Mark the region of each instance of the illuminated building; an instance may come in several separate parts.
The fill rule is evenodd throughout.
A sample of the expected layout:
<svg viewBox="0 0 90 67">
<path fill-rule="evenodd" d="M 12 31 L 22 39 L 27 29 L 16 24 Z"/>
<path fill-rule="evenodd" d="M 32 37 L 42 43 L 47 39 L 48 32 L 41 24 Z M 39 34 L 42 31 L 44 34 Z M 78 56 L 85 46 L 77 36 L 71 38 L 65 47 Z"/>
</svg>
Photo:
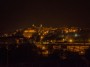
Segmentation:
<svg viewBox="0 0 90 67">
<path fill-rule="evenodd" d="M 23 33 L 24 37 L 28 38 L 32 37 L 33 34 L 36 33 L 36 30 L 32 29 L 28 29 L 27 31 L 26 29 Z"/>
</svg>

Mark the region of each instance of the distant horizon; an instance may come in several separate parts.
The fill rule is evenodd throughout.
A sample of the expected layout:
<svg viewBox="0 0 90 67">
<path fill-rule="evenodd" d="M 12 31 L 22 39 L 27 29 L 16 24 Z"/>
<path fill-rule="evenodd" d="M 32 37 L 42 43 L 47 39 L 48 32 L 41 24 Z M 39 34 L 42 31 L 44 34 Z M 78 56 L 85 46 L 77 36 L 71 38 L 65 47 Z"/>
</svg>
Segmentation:
<svg viewBox="0 0 90 67">
<path fill-rule="evenodd" d="M 7 1 L 1 0 L 0 5 L 1 8 L 0 9 L 1 10 L 0 13 L 0 24 L 1 22 L 0 27 L 0 32 L 10 32 L 20 28 L 24 28 L 29 27 L 33 24 L 37 25 L 39 24 L 43 24 L 45 26 L 51 26 L 53 27 L 66 26 L 64 25 L 69 26 L 75 26 L 85 28 L 85 27 L 90 28 L 90 3 L 87 1 L 73 1 L 75 0 L 69 1 L 68 0 L 66 1 L 61 0 L 63 1 L 33 1 L 29 0 L 27 1 L 23 0 L 21 1 L 15 0 L 14 2 L 10 0 L 11 1 Z"/>
<path fill-rule="evenodd" d="M 90 29 L 90 27 L 86 27 L 74 26 L 67 25 L 57 26 L 49 26 L 51 25 L 47 26 L 49 25 L 38 24 L 34 24 L 36 27 L 40 27 L 40 25 L 42 25 L 44 27 L 48 27 L 49 28 L 50 27 L 55 28 L 66 27 L 70 28 L 71 27 L 75 27 L 85 29 L 87 28 Z M 22 27 L 18 28 L 17 26 L 17 29 L 11 30 L 9 29 L 8 31 L 7 29 L 5 30 L 0 31 L 0 34 L 7 33 L 12 33 L 16 31 L 16 30 L 23 29 L 31 28 L 33 24 L 32 25 L 30 25 L 26 27 Z"/>
</svg>

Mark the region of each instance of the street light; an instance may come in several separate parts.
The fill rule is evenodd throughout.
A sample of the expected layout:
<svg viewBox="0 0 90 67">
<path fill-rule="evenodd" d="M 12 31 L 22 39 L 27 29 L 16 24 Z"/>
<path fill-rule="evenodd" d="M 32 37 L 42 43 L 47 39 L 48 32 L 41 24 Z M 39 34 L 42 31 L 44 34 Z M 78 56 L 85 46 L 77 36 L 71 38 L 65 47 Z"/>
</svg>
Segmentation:
<svg viewBox="0 0 90 67">
<path fill-rule="evenodd" d="M 73 39 L 69 39 L 69 42 L 72 43 L 73 41 Z"/>
</svg>

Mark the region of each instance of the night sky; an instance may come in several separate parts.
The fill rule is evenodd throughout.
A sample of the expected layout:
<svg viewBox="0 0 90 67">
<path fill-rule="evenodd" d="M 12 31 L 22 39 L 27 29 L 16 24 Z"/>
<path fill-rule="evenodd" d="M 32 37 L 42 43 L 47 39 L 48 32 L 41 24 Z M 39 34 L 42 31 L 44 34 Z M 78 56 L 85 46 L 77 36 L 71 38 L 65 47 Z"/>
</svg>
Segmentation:
<svg viewBox="0 0 90 67">
<path fill-rule="evenodd" d="M 33 1 L 27 0 L 29 1 L 24 0 L 26 1 L 22 0 L 14 0 L 16 1 L 12 0 L 7 1 L 3 0 L 0 0 L 0 18 L 1 16 L 0 21 L 0 30 L 1 34 L 3 32 L 11 32 L 16 30 L 17 29 L 31 27 L 32 24 L 34 24 L 38 26 L 40 25 L 38 24 L 43 24 L 43 26 L 53 27 L 68 26 L 72 26 L 85 27 L 89 27 L 90 29 L 90 2 L 86 2 L 86 0 L 84 1 L 85 0 L 79 1 L 73 1 L 75 0 L 67 1 L 69 0 L 65 1 L 42 1 L 44 0 L 40 1 Z"/>
</svg>

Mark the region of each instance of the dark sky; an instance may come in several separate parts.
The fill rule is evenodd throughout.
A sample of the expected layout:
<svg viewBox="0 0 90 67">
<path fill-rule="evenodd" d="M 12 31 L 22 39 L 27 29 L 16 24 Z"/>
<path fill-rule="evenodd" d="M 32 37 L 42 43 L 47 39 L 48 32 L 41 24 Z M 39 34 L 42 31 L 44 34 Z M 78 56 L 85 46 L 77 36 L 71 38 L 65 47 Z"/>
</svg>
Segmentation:
<svg viewBox="0 0 90 67">
<path fill-rule="evenodd" d="M 14 0 L 16 1 L 12 0 L 7 1 L 3 0 L 0 0 L 0 18 L 1 16 L 0 23 L 0 32 L 8 32 L 15 31 L 17 29 L 21 28 L 25 28 L 29 27 L 33 24 L 40 25 L 38 24 L 43 24 L 45 26 L 50 26 L 48 27 L 53 26 L 53 27 L 68 26 L 73 26 L 86 27 L 90 27 L 90 2 L 86 2 L 86 0 L 78 1 L 71 0 L 71 1 L 45 1 L 41 0 L 43 1 L 33 1 L 27 0 L 29 1 L 24 0 L 26 1 L 22 0 Z"/>
</svg>

